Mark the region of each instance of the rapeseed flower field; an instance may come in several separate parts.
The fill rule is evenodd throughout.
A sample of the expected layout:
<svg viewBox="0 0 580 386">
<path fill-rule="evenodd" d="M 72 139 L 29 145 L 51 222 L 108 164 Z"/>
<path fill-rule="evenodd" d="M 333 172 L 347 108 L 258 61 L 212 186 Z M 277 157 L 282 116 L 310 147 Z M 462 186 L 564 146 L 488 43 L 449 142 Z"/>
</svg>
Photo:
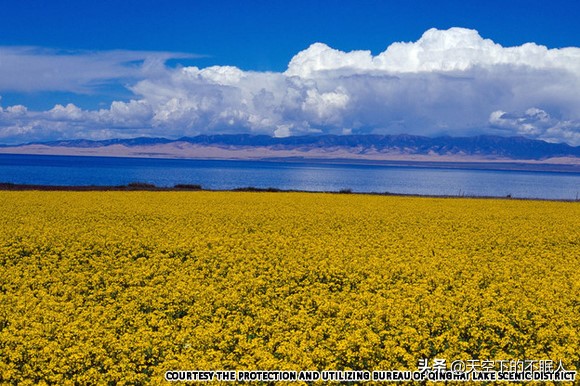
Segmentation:
<svg viewBox="0 0 580 386">
<path fill-rule="evenodd" d="M 511 360 L 516 358 L 562 360 L 567 369 L 580 369 L 580 203 L 569 202 L 432 198 L 296 193 L 184 192 L 0 192 L 0 384 L 22 385 L 162 384 L 166 370 L 414 370 L 422 358 Z"/>
</svg>

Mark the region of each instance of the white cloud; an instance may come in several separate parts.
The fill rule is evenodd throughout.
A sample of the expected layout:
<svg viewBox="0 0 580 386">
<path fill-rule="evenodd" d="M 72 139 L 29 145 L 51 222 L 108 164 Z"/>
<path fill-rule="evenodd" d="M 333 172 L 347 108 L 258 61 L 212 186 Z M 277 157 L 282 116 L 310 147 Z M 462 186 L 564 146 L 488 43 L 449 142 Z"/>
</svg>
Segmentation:
<svg viewBox="0 0 580 386">
<path fill-rule="evenodd" d="M 81 55 L 87 61 L 88 75 L 79 69 L 71 78 L 62 77 L 59 86 L 82 89 L 112 77 L 135 76 L 130 87 L 134 100 L 113 102 L 110 108 L 96 111 L 82 110 L 73 105 L 59 106 L 45 112 L 26 111 L 19 107 L 6 107 L 0 110 L 0 141 L 24 142 L 29 139 L 88 137 L 124 137 L 140 135 L 175 137 L 205 133 L 228 133 L 241 132 L 282 136 L 310 133 L 366 133 L 434 135 L 470 135 L 487 133 L 517 135 L 579 145 L 580 99 L 580 48 L 551 49 L 532 43 L 516 47 L 504 47 L 468 29 L 454 28 L 445 31 L 430 29 L 416 42 L 393 43 L 383 52 L 375 56 L 368 51 L 343 52 L 318 42 L 295 56 L 284 73 L 244 71 L 230 66 L 167 68 L 161 64 L 168 56 L 158 55 L 135 69 L 128 64 L 135 55 L 126 53 L 124 58 L 114 53 L 96 55 L 100 60 Z M 45 66 L 44 58 L 34 58 Z"/>
<path fill-rule="evenodd" d="M 25 116 L 28 111 L 28 110 L 25 106 L 21 105 L 13 105 L 15 106 L 11 106 L 7 107 L 5 111 L 7 115 L 15 117 L 21 117 Z"/>
<path fill-rule="evenodd" d="M 309 78 L 315 76 L 317 72 L 332 71 L 336 72 L 342 70 L 345 74 L 365 72 L 379 69 L 377 64 L 369 51 L 354 51 L 346 53 L 332 48 L 322 43 L 314 43 L 307 49 L 297 54 L 292 59 L 285 74 L 288 76 L 298 76 L 304 78 Z"/>
<path fill-rule="evenodd" d="M 410 73 L 464 71 L 477 67 L 485 67 L 502 65 L 521 66 L 538 69 L 551 68 L 579 72 L 580 50 L 576 48 L 554 49 L 549 51 L 546 47 L 530 43 L 515 47 L 505 48 L 488 39 L 484 39 L 474 30 L 459 28 L 452 28 L 448 30 L 429 29 L 417 42 L 401 43 L 393 43 L 385 51 L 374 57 L 367 51 L 342 52 L 331 48 L 321 43 L 316 43 L 298 54 L 291 60 L 286 74 L 290 76 L 299 76 L 304 78 L 315 77 L 321 73 L 328 72 L 348 74 L 357 73 Z"/>
<path fill-rule="evenodd" d="M 491 125 L 501 129 L 507 130 L 509 134 L 515 134 L 544 140 L 548 142 L 566 142 L 574 144 L 580 144 L 580 120 L 574 120 L 576 121 L 556 119 L 550 116 L 546 111 L 536 108 L 530 108 L 522 114 L 507 113 L 501 110 L 495 111 L 490 114 L 489 121 Z"/>
<path fill-rule="evenodd" d="M 172 58 L 187 58 L 193 56 L 188 54 L 161 52 L 131 51 L 124 50 L 104 51 L 63 51 L 33 47 L 0 47 L 0 91 L 20 92 L 65 91 L 80 93 L 87 93 L 102 85 L 120 80 L 141 79 L 145 76 L 149 76 L 162 69 L 165 61 Z"/>
<path fill-rule="evenodd" d="M 53 107 L 53 109 L 49 110 L 47 115 L 53 119 L 59 121 L 59 120 L 70 121 L 78 121 L 83 119 L 84 117 L 82 110 L 73 104 L 68 104 L 65 106 L 58 104 Z"/>
</svg>

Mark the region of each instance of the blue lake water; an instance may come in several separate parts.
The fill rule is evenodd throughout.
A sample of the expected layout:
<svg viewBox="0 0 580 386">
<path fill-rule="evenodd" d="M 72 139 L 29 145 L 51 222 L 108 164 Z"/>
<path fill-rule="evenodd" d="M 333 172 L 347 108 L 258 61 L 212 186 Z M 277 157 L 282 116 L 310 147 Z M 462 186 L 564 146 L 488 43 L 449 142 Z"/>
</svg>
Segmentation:
<svg viewBox="0 0 580 386">
<path fill-rule="evenodd" d="M 289 190 L 324 191 L 336 191 L 349 188 L 354 192 L 368 192 L 431 195 L 447 195 L 486 196 L 558 199 L 576 199 L 580 193 L 580 173 L 513 171 L 435 168 L 431 167 L 367 165 L 322 164 L 303 162 L 227 161 L 199 160 L 53 156 L 23 155 L 10 155 L 0 154 L 0 181 L 22 184 L 61 185 L 124 185 L 133 182 L 147 182 L 163 187 L 170 187 L 176 184 L 199 184 L 206 189 L 231 189 L 243 187 L 274 188 Z"/>
</svg>

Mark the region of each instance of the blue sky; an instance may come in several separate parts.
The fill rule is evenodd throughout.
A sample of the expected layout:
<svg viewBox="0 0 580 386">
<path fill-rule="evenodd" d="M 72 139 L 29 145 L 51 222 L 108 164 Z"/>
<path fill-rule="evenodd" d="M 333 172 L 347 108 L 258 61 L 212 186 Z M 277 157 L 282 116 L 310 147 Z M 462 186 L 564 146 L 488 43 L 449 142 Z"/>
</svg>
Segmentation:
<svg viewBox="0 0 580 386">
<path fill-rule="evenodd" d="M 467 135 L 485 133 L 520 135 L 580 145 L 578 103 L 572 88 L 578 86 L 578 72 L 574 70 L 576 51 L 562 52 L 553 49 L 580 46 L 580 2 L 570 1 L 302 1 L 94 1 L 30 0 L 25 2 L 3 1 L 0 22 L 0 143 L 78 137 L 98 138 L 142 135 L 171 137 L 203 133 L 242 132 L 277 135 L 363 132 Z M 404 53 L 407 67 L 392 67 L 401 58 L 387 55 L 390 64 L 373 64 L 373 68 L 348 53 L 367 49 L 376 58 L 394 44 L 404 42 L 415 43 L 422 48 L 422 60 L 440 62 L 435 68 L 415 66 L 409 59 L 416 51 Z M 532 98 L 521 89 L 532 79 L 546 93 Z M 289 63 L 303 52 L 303 69 L 288 72 Z M 495 50 L 489 41 L 503 48 L 523 47 L 512 64 L 510 51 Z M 370 93 L 363 84 L 380 73 L 380 85 Z M 445 44 L 446 57 L 429 56 Z M 323 67 L 303 72 L 314 59 Z M 528 49 L 527 42 L 546 49 L 543 53 Z M 523 59 L 536 56 L 543 67 Z M 466 99 L 473 104 L 483 104 L 482 110 L 464 104 Z M 432 28 L 446 33 L 423 36 Z M 448 97 L 455 90 L 466 98 Z M 184 69 L 212 70 L 204 74 Z M 458 79 L 473 79 L 456 87 Z M 432 90 L 431 98 L 425 98 L 424 89 Z M 447 61 L 456 55 L 461 58 L 452 64 Z M 483 102 L 472 96 L 481 91 Z M 318 41 L 325 46 L 308 49 Z M 399 86 L 386 80 L 400 79 Z M 494 95 L 505 104 L 494 102 Z M 470 118 L 460 111 L 473 113 Z"/>
<path fill-rule="evenodd" d="M 264 70 L 283 71 L 294 54 L 315 42 L 322 42 L 344 51 L 367 49 L 376 54 L 382 51 L 392 42 L 417 40 L 423 32 L 431 28 L 446 29 L 452 27 L 464 27 L 478 30 L 480 34 L 505 46 L 519 45 L 528 42 L 535 42 L 552 48 L 578 45 L 580 38 L 578 19 L 580 12 L 580 2 L 572 0 L 562 1 L 494 1 L 419 1 L 415 0 L 397 1 L 364 0 L 352 1 L 328 0 L 324 1 L 308 0 L 279 1 L 265 0 L 239 1 L 225 0 L 197 1 L 132 0 L 98 1 L 28 0 L 24 2 L 4 1 L 0 15 L 0 45 L 36 46 L 75 50 L 109 50 L 113 49 L 180 52 L 207 55 L 205 59 L 194 61 L 199 66 L 215 65 L 233 65 L 245 70 Z"/>
</svg>

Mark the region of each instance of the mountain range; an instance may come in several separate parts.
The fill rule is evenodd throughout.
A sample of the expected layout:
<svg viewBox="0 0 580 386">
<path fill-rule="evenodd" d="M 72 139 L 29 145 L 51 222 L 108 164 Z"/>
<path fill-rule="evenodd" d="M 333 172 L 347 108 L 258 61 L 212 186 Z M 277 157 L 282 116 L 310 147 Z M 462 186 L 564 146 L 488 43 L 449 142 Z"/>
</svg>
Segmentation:
<svg viewBox="0 0 580 386">
<path fill-rule="evenodd" d="M 32 143 L 17 145 L 4 145 L 0 147 L 0 153 L 110 156 L 139 157 L 219 159 L 292 159 L 399 160 L 456 162 L 511 162 L 515 161 L 570 164 L 580 164 L 580 146 L 552 143 L 520 137 L 483 136 L 463 137 L 454 137 L 446 136 L 434 138 L 410 135 L 333 135 L 297 136 L 278 138 L 264 135 L 230 134 L 228 135 L 202 135 L 175 139 L 142 137 L 129 139 L 88 140 L 84 139 Z"/>
</svg>

